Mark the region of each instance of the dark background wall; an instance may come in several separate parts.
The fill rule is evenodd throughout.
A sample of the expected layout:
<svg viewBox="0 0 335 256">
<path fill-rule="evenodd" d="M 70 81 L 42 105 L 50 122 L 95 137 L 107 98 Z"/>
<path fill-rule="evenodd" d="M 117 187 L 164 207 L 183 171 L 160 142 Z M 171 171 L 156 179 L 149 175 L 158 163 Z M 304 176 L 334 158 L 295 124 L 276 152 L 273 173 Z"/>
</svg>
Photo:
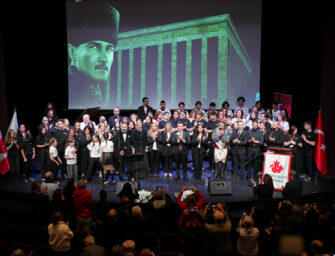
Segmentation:
<svg viewBox="0 0 335 256">
<path fill-rule="evenodd" d="M 292 123 L 302 128 L 303 122 L 307 120 L 316 121 L 318 110 L 322 106 L 329 158 L 335 154 L 334 138 L 335 118 L 335 112 L 331 102 L 334 94 L 335 76 L 334 68 L 335 62 L 335 37 L 334 10 L 326 0 L 298 1 L 282 0 L 284 1 L 263 1 L 262 18 L 261 75 L 260 93 L 264 106 L 269 106 L 274 91 L 293 95 Z M 15 106 L 17 109 L 19 122 L 24 124 L 34 132 L 41 119 L 45 105 L 49 101 L 54 102 L 60 117 L 69 117 L 72 121 L 81 113 L 77 111 L 67 111 L 67 67 L 65 5 L 63 1 L 19 1 L 3 0 L 0 4 L 0 109 L 0 128 L 2 132 L 6 132 L 9 120 Z M 335 174 L 334 161 L 329 161 L 331 172 Z"/>
</svg>

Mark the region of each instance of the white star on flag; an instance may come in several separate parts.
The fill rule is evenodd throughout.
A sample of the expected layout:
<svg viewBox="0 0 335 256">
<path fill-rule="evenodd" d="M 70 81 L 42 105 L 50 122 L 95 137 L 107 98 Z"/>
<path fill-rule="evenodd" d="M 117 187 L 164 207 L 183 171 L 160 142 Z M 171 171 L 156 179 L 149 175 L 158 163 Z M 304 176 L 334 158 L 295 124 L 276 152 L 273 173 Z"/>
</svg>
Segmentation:
<svg viewBox="0 0 335 256">
<path fill-rule="evenodd" d="M 326 149 L 326 145 L 325 144 L 321 144 L 320 150 L 321 148 L 324 152 Z"/>
</svg>

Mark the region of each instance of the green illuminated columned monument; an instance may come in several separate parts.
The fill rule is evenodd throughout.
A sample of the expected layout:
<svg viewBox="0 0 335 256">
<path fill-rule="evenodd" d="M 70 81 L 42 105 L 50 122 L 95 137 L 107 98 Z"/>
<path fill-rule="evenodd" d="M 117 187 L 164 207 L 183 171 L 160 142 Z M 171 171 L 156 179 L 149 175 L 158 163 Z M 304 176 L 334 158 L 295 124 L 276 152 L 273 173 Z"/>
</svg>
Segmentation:
<svg viewBox="0 0 335 256">
<path fill-rule="evenodd" d="M 222 15 L 175 23 L 166 25 L 130 31 L 118 34 L 118 44 L 116 49 L 117 55 L 117 64 L 113 63 L 117 76 L 112 82 L 107 83 L 106 92 L 106 106 L 110 106 L 111 96 L 111 88 L 115 93 L 116 106 L 127 105 L 129 107 L 136 106 L 140 102 L 134 102 L 134 96 L 138 99 L 146 96 L 146 69 L 151 69 L 151 63 L 146 63 L 147 47 L 153 46 L 157 46 L 157 59 L 155 62 L 157 73 L 157 96 L 154 100 L 153 104 L 159 104 L 159 101 L 164 98 L 163 91 L 163 46 L 167 44 L 171 44 L 171 61 L 170 72 L 171 87 L 169 91 L 170 102 L 171 106 L 176 106 L 177 96 L 177 64 L 178 60 L 177 49 L 177 44 L 181 42 L 186 42 L 185 97 L 184 102 L 188 105 L 193 104 L 191 94 L 193 90 L 197 90 L 201 92 L 201 101 L 206 102 L 208 100 L 208 91 L 213 89 L 217 90 L 217 98 L 209 100 L 214 100 L 219 104 L 228 99 L 235 99 L 242 94 L 248 85 L 248 81 L 249 77 L 252 72 L 252 64 L 244 47 L 235 29 L 231 18 L 229 14 Z M 217 38 L 218 45 L 217 54 L 217 85 L 208 84 L 208 38 Z M 201 88 L 195 88 L 192 85 L 192 45 L 195 40 L 201 40 Z M 140 95 L 134 95 L 133 85 L 134 87 L 134 68 L 140 68 L 134 64 L 134 49 L 140 49 L 140 55 L 139 62 L 141 63 L 140 72 Z M 127 70 L 124 70 L 123 55 L 126 50 L 129 57 L 129 64 Z M 122 79 L 128 80 L 128 86 L 127 91 L 122 87 Z M 126 93 L 127 102 L 124 102 Z"/>
</svg>

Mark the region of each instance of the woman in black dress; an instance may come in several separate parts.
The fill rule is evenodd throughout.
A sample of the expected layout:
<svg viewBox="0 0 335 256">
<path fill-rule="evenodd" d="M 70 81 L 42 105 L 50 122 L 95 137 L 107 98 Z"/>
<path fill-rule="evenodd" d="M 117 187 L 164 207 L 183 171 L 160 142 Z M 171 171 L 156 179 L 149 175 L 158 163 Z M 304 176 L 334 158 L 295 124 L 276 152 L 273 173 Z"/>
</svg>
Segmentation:
<svg viewBox="0 0 335 256">
<path fill-rule="evenodd" d="M 80 157 L 82 162 L 81 167 L 81 176 L 83 177 L 86 173 L 88 170 L 89 161 L 90 157 L 88 148 L 87 147 L 92 141 L 92 137 L 93 131 L 87 126 L 84 130 L 84 134 L 82 134 L 80 141 Z M 80 178 L 79 174 L 78 175 Z"/>
<path fill-rule="evenodd" d="M 20 147 L 18 143 L 16 138 L 16 134 L 14 130 L 10 129 L 8 132 L 6 141 L 5 142 L 5 146 L 6 150 L 8 153 L 8 158 L 11 174 L 12 175 L 19 181 L 21 177 L 20 172 Z"/>
<path fill-rule="evenodd" d="M 142 129 L 142 122 L 139 118 L 136 123 L 136 128 L 132 133 L 131 137 L 132 151 L 134 159 L 133 164 L 133 169 L 135 180 L 143 179 L 147 177 L 149 172 L 149 166 L 147 152 L 148 154 L 148 141 L 147 132 Z"/>
<path fill-rule="evenodd" d="M 285 137 L 284 146 L 291 149 L 292 150 L 292 154 L 291 169 L 297 171 L 298 173 L 302 173 L 303 169 L 303 165 L 302 146 L 302 139 L 298 133 L 297 134 L 298 130 L 297 126 L 291 125 L 289 130 Z"/>
<path fill-rule="evenodd" d="M 199 123 L 197 127 L 195 132 L 193 133 L 191 146 L 192 144 L 192 154 L 194 166 L 194 178 L 198 180 L 202 179 L 201 178 L 201 173 L 203 165 L 204 154 L 206 150 L 207 140 L 207 133 L 205 133 L 203 124 Z"/>
<path fill-rule="evenodd" d="M 46 171 L 47 163 L 48 163 L 49 149 L 49 142 L 50 138 L 47 133 L 47 129 L 44 127 L 42 128 L 41 128 L 39 133 L 36 137 L 35 141 L 35 145 L 37 149 L 37 152 L 38 160 L 40 164 L 40 170 L 42 178 L 43 178 Z"/>
<path fill-rule="evenodd" d="M 173 167 L 172 164 L 173 160 L 172 147 L 172 137 L 173 129 L 172 124 L 169 122 L 165 124 L 165 130 L 159 134 L 158 141 L 161 145 L 160 153 L 162 157 L 163 161 L 164 169 L 165 172 L 164 177 L 165 178 L 169 177 L 172 178 L 172 171 Z"/>
</svg>

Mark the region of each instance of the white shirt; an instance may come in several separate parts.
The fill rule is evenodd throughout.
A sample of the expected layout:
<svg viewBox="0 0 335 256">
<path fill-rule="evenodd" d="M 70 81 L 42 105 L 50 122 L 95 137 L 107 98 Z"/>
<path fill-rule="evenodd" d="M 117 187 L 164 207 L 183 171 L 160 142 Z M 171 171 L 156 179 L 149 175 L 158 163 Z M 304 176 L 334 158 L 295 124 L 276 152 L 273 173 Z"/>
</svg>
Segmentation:
<svg viewBox="0 0 335 256">
<path fill-rule="evenodd" d="M 100 148 L 101 149 L 103 153 L 109 153 L 113 152 L 113 142 L 108 140 L 107 143 L 104 141 L 101 143 Z"/>
<path fill-rule="evenodd" d="M 65 156 L 72 158 L 75 157 L 76 153 L 72 152 L 75 150 L 75 147 L 68 146 L 65 151 Z M 67 164 L 72 165 L 77 163 L 77 159 L 66 159 L 67 163 Z"/>
<path fill-rule="evenodd" d="M 160 108 L 156 110 L 162 112 L 162 116 L 164 113 L 164 112 L 168 112 L 171 117 L 171 113 L 170 109 L 166 108 L 164 109 L 166 110 L 162 110 L 161 108 Z"/>
<path fill-rule="evenodd" d="M 87 146 L 90 151 L 90 157 L 95 158 L 100 158 L 100 147 L 99 143 L 95 143 L 93 147 L 93 142 L 92 142 Z"/>
<path fill-rule="evenodd" d="M 81 122 L 80 125 L 80 129 L 83 130 L 84 130 L 84 128 L 89 124 L 85 124 L 84 122 Z M 94 127 L 93 126 L 94 130 L 96 129 L 96 125 L 95 122 L 91 121 L 88 122 L 92 122 Z"/>
<path fill-rule="evenodd" d="M 245 119 L 237 120 L 237 118 L 233 118 L 232 121 L 232 125 L 237 121 L 242 121 L 245 125 Z"/>
<path fill-rule="evenodd" d="M 49 154 L 52 154 L 53 156 L 53 158 L 57 158 L 58 156 L 58 152 L 56 148 L 57 147 L 51 146 L 50 146 L 49 150 Z"/>
<path fill-rule="evenodd" d="M 275 111 L 272 109 L 272 114 L 273 120 L 277 120 L 278 115 L 281 113 L 281 110 L 277 109 L 279 110 Z"/>
<path fill-rule="evenodd" d="M 289 123 L 286 121 L 282 122 L 284 123 L 279 123 L 279 128 L 285 131 L 288 131 L 289 129 Z"/>
</svg>

